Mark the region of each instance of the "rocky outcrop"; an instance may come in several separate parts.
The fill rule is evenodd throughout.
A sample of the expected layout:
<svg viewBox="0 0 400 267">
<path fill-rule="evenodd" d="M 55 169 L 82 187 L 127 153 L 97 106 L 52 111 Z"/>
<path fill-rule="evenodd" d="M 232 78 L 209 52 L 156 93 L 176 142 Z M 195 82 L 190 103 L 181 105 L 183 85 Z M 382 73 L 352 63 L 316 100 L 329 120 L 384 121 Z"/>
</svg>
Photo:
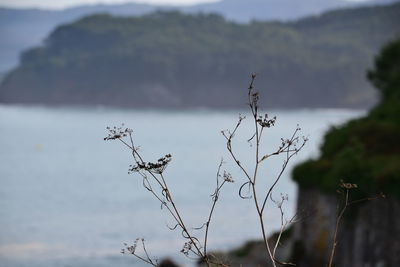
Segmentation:
<svg viewBox="0 0 400 267">
<path fill-rule="evenodd" d="M 339 226 L 336 251 L 333 263 L 334 267 L 400 267 L 400 201 L 396 198 L 387 197 L 387 198 L 380 197 L 375 199 L 351 205 L 346 210 L 345 215 Z M 333 240 L 338 210 L 338 196 L 326 193 L 314 188 L 299 188 L 297 212 L 300 219 L 286 232 L 277 252 L 277 260 L 294 263 L 298 267 L 324 267 L 328 264 L 333 244 Z M 250 241 L 237 249 L 223 253 L 214 253 L 219 260 L 230 266 L 241 266 L 252 267 L 261 266 L 268 267 L 272 266 L 265 256 L 265 248 L 263 242 L 259 241 Z M 268 240 L 274 245 L 274 235 Z"/>
<path fill-rule="evenodd" d="M 294 243 L 292 256 L 298 267 L 326 266 L 331 252 L 338 210 L 337 190 L 339 185 L 349 191 L 352 204 L 347 208 L 339 227 L 336 252 L 334 259 L 334 267 L 393 267 L 400 266 L 400 145 L 398 141 L 400 134 L 400 70 L 399 66 L 400 54 L 400 38 L 386 45 L 374 61 L 374 68 L 366 73 L 369 79 L 379 92 L 381 100 L 365 117 L 350 121 L 339 127 L 331 129 L 325 136 L 318 158 L 309 160 L 295 167 L 291 176 L 299 184 L 298 213 L 304 217 L 299 223 L 295 224 L 292 238 Z M 383 191 L 387 196 L 373 197 Z M 372 197 L 372 200 L 353 202 L 362 199 L 368 199 Z M 343 179 L 353 184 L 343 184 Z"/>
<path fill-rule="evenodd" d="M 345 216 L 340 225 L 338 234 L 336 251 L 334 259 L 334 266 L 343 267 L 391 267 L 400 266 L 400 203 L 398 199 L 392 198 L 380 198 L 357 204 L 349 207 Z M 292 260 L 299 267 L 317 267 L 326 266 L 332 249 L 332 243 L 337 215 L 337 197 L 312 188 L 300 188 L 298 199 L 298 210 L 301 220 L 294 225 L 293 233 L 291 242 L 294 242 L 292 253 Z"/>
</svg>

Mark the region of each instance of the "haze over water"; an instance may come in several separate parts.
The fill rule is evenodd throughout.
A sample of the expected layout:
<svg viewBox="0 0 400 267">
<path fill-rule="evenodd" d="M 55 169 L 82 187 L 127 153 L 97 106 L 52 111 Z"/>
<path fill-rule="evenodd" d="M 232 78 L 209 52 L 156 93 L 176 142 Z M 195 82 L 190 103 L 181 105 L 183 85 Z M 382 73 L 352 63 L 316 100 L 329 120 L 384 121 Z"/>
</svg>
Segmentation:
<svg viewBox="0 0 400 267">
<path fill-rule="evenodd" d="M 215 184 L 215 175 L 221 156 L 227 163 L 222 167 L 232 174 L 235 184 L 227 184 L 220 196 L 210 233 L 210 249 L 227 249 L 239 246 L 248 240 L 260 237 L 256 215 L 251 201 L 241 200 L 236 193 L 244 179 L 226 152 L 225 141 L 219 131 L 234 128 L 240 111 L 213 112 L 209 111 L 176 112 L 168 111 L 141 111 L 97 108 L 81 109 L 11 106 L 0 105 L 0 265 L 13 267 L 60 266 L 86 267 L 91 266 L 142 266 L 131 257 L 119 254 L 123 242 L 131 243 L 138 237 L 144 237 L 150 254 L 160 257 L 170 256 L 181 262 L 186 260 L 178 253 L 184 243 L 179 231 L 169 231 L 165 225 L 174 225 L 167 214 L 142 186 L 141 178 L 136 174 L 127 175 L 128 167 L 132 162 L 129 151 L 117 142 L 105 142 L 106 126 L 118 126 L 123 123 L 134 131 L 134 137 L 147 161 L 154 161 L 168 153 L 172 153 L 172 160 L 165 173 L 172 192 L 184 217 L 192 227 L 199 227 L 205 222 Z M 266 131 L 264 151 L 271 152 L 279 146 L 281 137 L 289 137 L 298 123 L 310 140 L 303 151 L 289 165 L 316 155 L 323 134 L 330 126 L 364 114 L 361 110 L 316 110 L 270 111 L 269 115 L 278 117 L 276 127 Z M 253 159 L 252 148 L 246 140 L 251 137 L 251 124 L 248 118 L 235 138 L 233 145 L 241 161 L 250 169 Z M 277 198 L 281 192 L 290 196 L 285 212 L 290 216 L 295 208 L 296 190 L 295 184 L 289 179 L 290 168 L 274 193 Z M 277 158 L 267 163 L 261 171 L 266 187 L 280 169 L 283 158 Z M 279 227 L 278 210 L 269 204 L 269 211 L 266 216 L 270 233 Z"/>
</svg>

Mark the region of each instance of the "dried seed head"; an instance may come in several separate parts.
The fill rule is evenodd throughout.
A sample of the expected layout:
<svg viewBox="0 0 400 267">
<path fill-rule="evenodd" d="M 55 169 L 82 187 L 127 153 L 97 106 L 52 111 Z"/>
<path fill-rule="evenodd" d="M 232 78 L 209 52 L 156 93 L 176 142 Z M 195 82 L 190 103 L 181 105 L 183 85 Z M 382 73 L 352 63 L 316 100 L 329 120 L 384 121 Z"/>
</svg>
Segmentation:
<svg viewBox="0 0 400 267">
<path fill-rule="evenodd" d="M 234 181 L 231 174 L 225 171 L 224 172 L 223 177 L 224 181 L 228 182 L 233 183 Z"/>
<path fill-rule="evenodd" d="M 342 179 L 340 182 L 340 187 L 342 188 L 349 189 L 353 189 L 358 188 L 358 185 L 357 184 L 347 183 L 345 183 Z"/>
</svg>

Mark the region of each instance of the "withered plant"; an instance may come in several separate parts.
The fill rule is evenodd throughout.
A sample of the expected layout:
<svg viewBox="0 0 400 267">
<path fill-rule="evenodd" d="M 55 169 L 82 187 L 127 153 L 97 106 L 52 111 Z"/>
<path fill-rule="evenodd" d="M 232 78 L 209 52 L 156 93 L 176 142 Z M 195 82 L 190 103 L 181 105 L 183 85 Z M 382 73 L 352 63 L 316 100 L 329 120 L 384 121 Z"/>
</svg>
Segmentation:
<svg viewBox="0 0 400 267">
<path fill-rule="evenodd" d="M 289 138 L 282 139 L 279 147 L 266 155 L 261 152 L 263 134 L 265 130 L 274 126 L 276 122 L 276 117 L 271 118 L 266 114 L 261 114 L 259 106 L 259 93 L 255 91 L 254 86 L 256 75 L 252 73 L 250 84 L 248 88 L 248 102 L 254 127 L 252 135 L 247 141 L 256 143 L 250 148 L 254 149 L 254 165 L 250 168 L 246 168 L 239 160 L 240 155 L 235 154 L 233 140 L 245 117 L 241 115 L 233 130 L 223 130 L 222 134 L 226 140 L 226 147 L 233 161 L 244 175 L 245 179 L 240 187 L 238 194 L 242 199 L 252 199 L 259 222 L 265 250 L 265 256 L 272 266 L 292 264 L 283 262 L 276 258 L 276 253 L 283 231 L 295 220 L 295 216 L 286 220 L 282 205 L 287 201 L 287 196 L 281 195 L 281 200 L 274 200 L 273 191 L 280 180 L 290 161 L 306 144 L 308 139 L 299 135 L 301 129 L 297 126 Z M 233 182 L 232 174 L 222 170 L 223 160 L 219 164 L 216 176 L 216 185 L 212 194 L 212 204 L 207 218 L 201 228 L 192 228 L 188 226 L 176 203 L 163 173 L 172 158 L 170 154 L 165 155 L 153 163 L 145 161 L 134 141 L 132 129 L 121 127 L 107 127 L 109 134 L 103 140 L 118 140 L 131 151 L 134 163 L 129 168 L 129 172 L 139 174 L 142 178 L 143 187 L 160 203 L 161 207 L 166 209 L 172 218 L 175 224 L 170 230 L 179 230 L 185 241 L 181 252 L 188 257 L 202 262 L 209 266 L 230 266 L 208 251 L 209 230 L 215 210 L 221 191 L 225 184 Z M 267 211 L 266 207 L 269 200 L 280 210 L 281 222 L 278 238 L 272 246 L 268 241 L 267 230 L 268 223 L 265 217 Z M 136 239 L 132 247 L 125 244 L 126 248 L 121 252 L 131 254 L 146 263 L 154 266 L 158 266 L 158 261 L 150 256 L 146 249 L 144 239 Z M 260 167 L 267 159 L 278 156 L 283 156 L 283 162 L 279 172 L 274 177 L 267 177 L 260 172 Z M 271 184 L 265 188 L 258 188 L 260 179 L 267 180 Z M 140 254 L 137 248 L 139 244 L 142 248 Z M 248 193 L 244 194 L 244 188 L 248 188 Z M 203 235 L 198 234 L 200 230 L 204 231 Z"/>
<path fill-rule="evenodd" d="M 135 163 L 129 166 L 129 173 L 138 173 L 142 178 L 143 187 L 148 190 L 150 194 L 160 202 L 161 208 L 165 208 L 171 216 L 174 221 L 175 225 L 169 228 L 171 230 L 179 229 L 185 241 L 181 252 L 188 257 L 197 259 L 200 258 L 209 265 L 214 264 L 222 266 L 226 266 L 225 264 L 212 259 L 207 250 L 209 228 L 211 223 L 216 204 L 219 198 L 221 190 L 225 184 L 233 182 L 232 176 L 225 170 L 222 174 L 221 170 L 223 163 L 222 159 L 219 165 L 216 176 L 216 186 L 212 195 L 212 205 L 206 222 L 199 228 L 189 228 L 186 224 L 180 212 L 169 188 L 163 173 L 172 157 L 169 153 L 159 159 L 154 163 L 144 161 L 144 160 L 133 140 L 132 129 L 121 127 L 107 127 L 109 134 L 103 140 L 118 140 L 130 150 Z M 150 256 L 146 249 L 143 238 L 137 238 L 132 246 L 125 243 L 125 248 L 120 252 L 131 254 L 144 262 L 154 266 L 158 266 L 158 261 Z M 205 228 L 203 241 L 193 232 Z M 140 245 L 142 249 L 142 254 L 138 253 L 137 247 Z"/>
<path fill-rule="evenodd" d="M 386 196 L 382 193 L 374 197 L 370 197 L 353 200 L 351 198 L 351 191 L 357 189 L 359 185 L 351 183 L 347 183 L 341 180 L 337 192 L 339 195 L 337 209 L 337 213 L 334 231 L 332 241 L 332 247 L 330 253 L 328 267 L 332 267 L 334 262 L 334 258 L 336 250 L 338 244 L 337 237 L 341 223 L 346 211 L 350 206 L 364 202 L 374 200 L 380 198 L 385 198 Z"/>
<path fill-rule="evenodd" d="M 275 256 L 277 247 L 283 232 L 290 223 L 294 221 L 295 216 L 289 220 L 285 220 L 282 205 L 287 198 L 283 197 L 281 201 L 278 202 L 274 200 L 272 194 L 275 187 L 281 179 L 283 174 L 292 158 L 302 149 L 308 140 L 306 137 L 300 137 L 299 133 L 301 129 L 297 126 L 290 138 L 284 139 L 282 137 L 280 146 L 274 151 L 268 154 L 261 154 L 262 139 L 264 130 L 270 128 L 275 125 L 277 117 L 269 118 L 268 114 L 260 114 L 259 105 L 259 92 L 254 90 L 254 82 L 256 75 L 252 73 L 251 81 L 248 88 L 248 100 L 251 113 L 251 119 L 254 124 L 254 133 L 248 141 L 254 140 L 255 144 L 254 159 L 254 167 L 250 170 L 246 169 L 239 159 L 237 154 L 234 152 L 232 142 L 235 135 L 242 122 L 245 117 L 239 116 L 239 119 L 233 131 L 225 130 L 222 133 L 226 140 L 226 146 L 232 158 L 241 171 L 245 175 L 246 180 L 241 186 L 239 190 L 239 196 L 244 199 L 251 198 L 253 199 L 254 204 L 261 228 L 262 237 L 266 250 L 266 255 L 274 267 L 278 264 L 290 265 L 292 264 L 279 261 Z M 281 226 L 276 243 L 272 248 L 269 243 L 266 229 L 267 225 L 265 220 L 266 206 L 269 199 L 278 206 L 281 213 Z M 280 172 L 274 177 L 264 177 L 258 178 L 260 175 L 260 167 L 264 161 L 272 157 L 281 155 L 284 155 L 284 160 Z M 257 189 L 258 179 L 269 179 L 273 183 L 267 188 L 261 189 L 261 195 Z M 242 190 L 246 187 L 250 188 L 250 194 L 245 196 Z"/>
</svg>

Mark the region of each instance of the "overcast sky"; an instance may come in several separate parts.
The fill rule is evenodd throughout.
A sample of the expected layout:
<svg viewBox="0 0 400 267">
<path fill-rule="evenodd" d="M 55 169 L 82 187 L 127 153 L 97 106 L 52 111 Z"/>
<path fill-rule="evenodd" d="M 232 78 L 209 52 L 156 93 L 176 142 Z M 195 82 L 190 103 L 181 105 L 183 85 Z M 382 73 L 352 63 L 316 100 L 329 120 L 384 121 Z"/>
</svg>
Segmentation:
<svg viewBox="0 0 400 267">
<path fill-rule="evenodd" d="M 199 3 L 217 2 L 221 0 L 0 0 L 0 6 L 15 7 L 38 7 L 43 8 L 58 9 L 75 6 L 87 4 L 95 4 L 99 3 L 108 4 L 133 3 L 157 4 L 176 5 L 191 5 Z"/>
<path fill-rule="evenodd" d="M 221 0 L 0 0 L 0 6 L 5 7 L 10 7 L 23 8 L 34 7 L 50 9 L 59 9 L 86 4 L 106 3 L 107 4 L 127 3 L 131 2 L 138 3 L 157 4 L 180 5 L 189 5 L 201 3 L 217 2 Z M 350 1 L 366 1 L 364 0 L 347 0 Z"/>
</svg>

